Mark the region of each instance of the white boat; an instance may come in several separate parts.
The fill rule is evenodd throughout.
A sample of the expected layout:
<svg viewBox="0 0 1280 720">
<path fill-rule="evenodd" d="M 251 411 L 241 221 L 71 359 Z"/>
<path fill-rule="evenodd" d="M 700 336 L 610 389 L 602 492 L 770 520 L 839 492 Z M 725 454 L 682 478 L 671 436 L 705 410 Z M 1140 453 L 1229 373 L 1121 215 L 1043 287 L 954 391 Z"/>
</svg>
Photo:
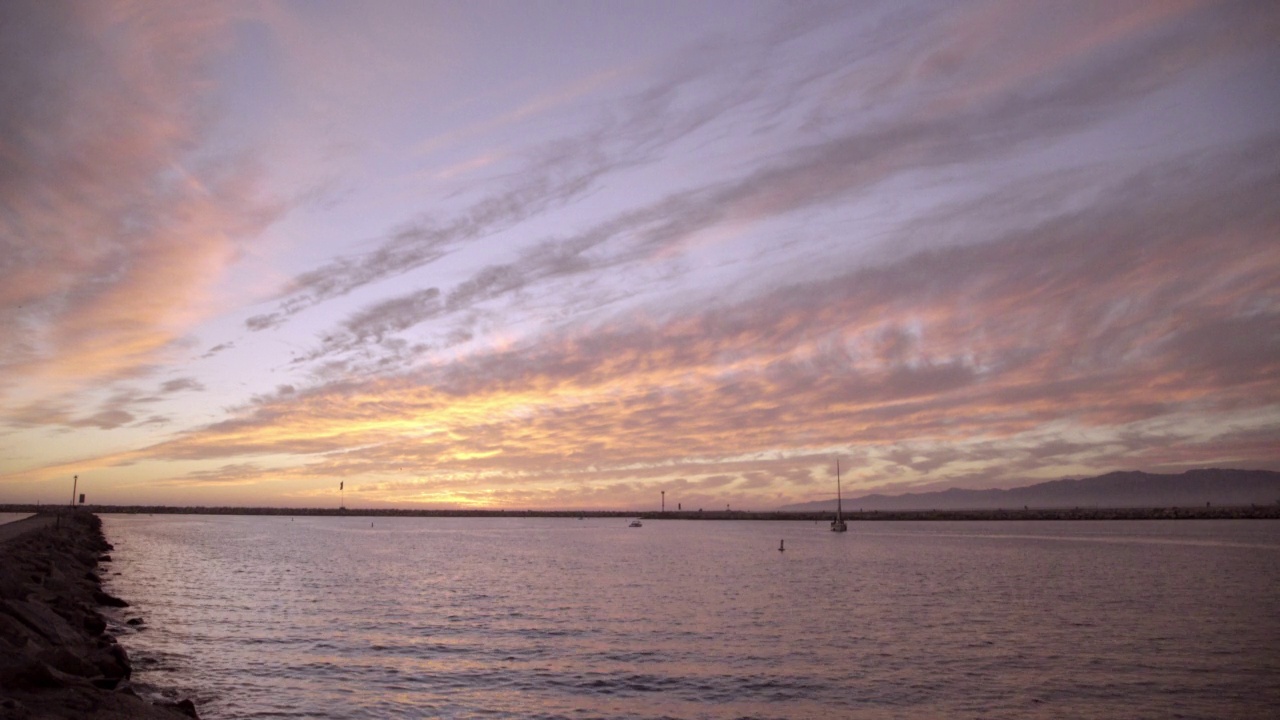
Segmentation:
<svg viewBox="0 0 1280 720">
<path fill-rule="evenodd" d="M 830 530 L 834 532 L 846 532 L 848 528 L 846 523 L 843 519 L 842 514 L 840 486 L 840 479 L 839 462 L 837 458 L 837 511 L 835 519 L 830 523 Z"/>
<path fill-rule="evenodd" d="M 628 527 L 638 527 L 642 527 L 642 521 L 638 518 L 633 520 L 632 520 Z"/>
</svg>

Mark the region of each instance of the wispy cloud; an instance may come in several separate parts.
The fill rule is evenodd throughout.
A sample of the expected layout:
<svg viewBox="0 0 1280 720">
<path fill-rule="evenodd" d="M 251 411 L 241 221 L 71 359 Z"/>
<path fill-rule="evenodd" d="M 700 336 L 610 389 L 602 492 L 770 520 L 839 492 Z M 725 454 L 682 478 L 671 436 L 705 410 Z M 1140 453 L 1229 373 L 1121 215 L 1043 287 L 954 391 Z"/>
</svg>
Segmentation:
<svg viewBox="0 0 1280 720">
<path fill-rule="evenodd" d="M 925 252 L 888 264 L 785 289 L 741 303 L 648 320 L 632 318 L 395 377 L 334 383 L 261 398 L 237 417 L 150 449 L 151 456 L 186 460 L 294 453 L 317 475 L 348 477 L 394 475 L 407 466 L 424 481 L 397 485 L 401 490 L 464 487 L 478 473 L 490 488 L 497 477 L 518 478 L 527 491 L 580 474 L 597 483 L 642 477 L 669 482 L 682 473 L 669 460 L 684 457 L 697 474 L 688 487 L 752 497 L 810 481 L 796 460 L 848 445 L 874 454 L 879 463 L 907 467 L 915 477 L 963 475 L 968 465 L 1004 457 L 1012 473 L 1059 461 L 1072 464 L 1157 450 L 1143 424 L 1276 406 L 1280 333 L 1280 259 L 1272 241 L 1280 226 L 1274 198 L 1280 190 L 1280 144 L 1269 143 L 1216 159 L 1195 158 L 1117 183 L 1104 203 L 987 242 Z M 1092 428 L 1123 429 L 1110 452 L 1067 438 Z M 1198 430 L 1177 440 L 1211 445 L 1213 435 Z M 1208 184 L 1191 186 L 1182 179 L 1193 167 Z M 1044 429 L 1061 426 L 1067 434 L 1055 440 Z M 912 438 L 898 450 L 874 451 Z M 1099 244 L 1099 230 L 1116 239 Z"/>
<path fill-rule="evenodd" d="M 443 258 L 465 244 L 486 238 L 535 216 L 584 197 L 604 176 L 655 161 L 668 151 L 668 147 L 702 130 L 726 112 L 751 104 L 761 88 L 758 70 L 765 66 L 758 58 L 747 67 L 714 62 L 715 54 L 732 52 L 734 59 L 750 58 L 764 40 L 758 39 L 749 47 L 730 50 L 727 44 L 710 50 L 693 49 L 669 63 L 659 81 L 620 97 L 590 125 L 565 136 L 550 139 L 524 151 L 525 163 L 453 217 L 432 217 L 391 232 L 374 251 L 362 255 L 341 257 L 296 277 L 283 292 L 278 310 L 249 318 L 245 326 L 254 331 L 280 326 L 288 317 L 324 301 L 343 296 L 363 286 L 403 274 Z M 603 83 L 598 77 L 586 85 L 593 89 Z"/>
<path fill-rule="evenodd" d="M 182 391 L 200 391 L 205 389 L 204 385 L 193 377 L 185 377 L 167 381 L 161 384 L 160 392 L 165 393 L 172 393 Z"/>
<path fill-rule="evenodd" d="M 220 353 L 231 349 L 235 347 L 234 342 L 227 342 L 225 343 L 220 343 L 212 347 L 201 356 L 202 358 L 206 359 L 214 356 Z"/>
<path fill-rule="evenodd" d="M 872 191 L 894 177 L 932 167 L 995 160 L 1023 150 L 1031 143 L 1048 144 L 1088 127 L 1098 117 L 1174 81 L 1179 76 L 1170 69 L 1169 56 L 1186 54 L 1193 28 L 1160 26 L 1185 14 L 1167 9 L 1149 14 L 1122 13 L 1093 30 L 1092 40 L 1051 52 L 1058 62 L 1036 61 L 1035 69 L 987 83 L 981 97 L 945 100 L 952 110 L 944 114 L 936 113 L 936 103 L 957 93 L 951 82 L 929 90 L 915 109 L 879 122 L 827 127 L 834 137 L 793 147 L 740 176 L 690 188 L 627 211 L 572 237 L 545 239 L 509 263 L 488 265 L 444 294 L 443 303 L 434 302 L 436 287 L 367 307 L 345 323 L 308 356 L 312 360 L 362 347 L 372 334 L 361 329 L 369 325 L 380 342 L 389 327 L 401 330 L 448 315 L 469 312 L 475 305 L 575 276 L 584 277 L 649 259 L 680 248 L 692 236 L 718 226 L 759 222 L 858 197 Z M 687 133 L 751 95 L 747 78 L 734 79 L 742 85 L 675 115 L 674 104 L 633 101 L 636 109 L 592 135 L 637 137 L 632 150 L 661 136 L 663 143 L 677 138 L 651 128 L 684 128 Z M 345 291 L 444 257 L 438 246 L 426 254 L 409 257 L 390 250 L 391 242 L 363 261 L 368 270 L 352 272 L 343 261 L 318 272 L 343 285 Z M 543 194 L 522 192 L 484 201 L 524 217 L 547 208 Z M 1107 39 L 1118 43 L 1107 63 L 1081 62 L 1079 44 L 1091 48 Z M 678 94 L 684 84 L 700 82 L 687 71 L 642 95 L 646 98 Z M 468 213 L 468 233 L 440 232 L 434 238 L 474 239 L 497 229 L 495 225 L 469 223 L 477 214 Z M 283 323 L 284 312 L 249 319 L 252 330 Z M 1192 46 L 1195 52 L 1245 52 L 1248 44 L 1226 47 L 1209 43 L 1209 49 Z M 308 305 L 295 298 L 285 301 L 286 313 Z M 515 200 L 526 195 L 537 205 L 522 210 Z M 776 114 L 751 119 L 760 126 L 777 120 Z M 1038 45 L 1024 44 L 1012 50 L 1031 55 Z M 625 152 L 614 163 L 639 162 Z M 300 281 L 305 286 L 319 276 L 308 272 Z M 602 173 L 618 169 L 606 163 L 594 167 Z M 384 323 L 377 318 L 384 313 L 394 313 Z M 317 301 L 328 295 L 326 290 L 311 297 Z M 988 71 L 1005 73 L 1003 64 Z M 545 170 L 530 168 L 536 178 Z M 424 304 L 424 292 L 434 300 Z"/>
<path fill-rule="evenodd" d="M 253 463 L 238 463 L 225 465 L 209 470 L 198 470 L 189 472 L 181 476 L 162 481 L 160 485 L 171 485 L 185 488 L 207 486 L 221 487 L 231 485 L 243 485 L 260 482 L 264 476 L 269 476 L 269 471 Z"/>
<path fill-rule="evenodd" d="M 202 151 L 202 136 L 217 110 L 190 94 L 204 82 L 206 61 L 216 49 L 224 19 L 216 8 L 164 8 L 105 3 L 19 3 L 8 6 L 0 34 L 7 82 L 0 84 L 0 156 L 3 160 L 0 201 L 0 298 L 5 336 L 24 340 L 0 347 L 0 369 L 7 391 L 24 377 L 45 376 L 76 382 L 132 376 L 146 371 L 207 308 L 207 293 L 220 273 L 236 256 L 238 244 L 271 218 L 272 209 L 256 199 L 253 167 L 232 155 L 213 158 Z"/>
<path fill-rule="evenodd" d="M 398 9 L 378 8 L 352 25 L 330 58 L 316 43 L 347 11 L 17 4 L 19 23 L 0 25 L 8 82 L 0 83 L 0 315 L 1 438 L 83 433 L 96 443 L 77 464 L 66 456 L 30 465 L 23 478 L 87 467 L 149 476 L 158 489 L 304 502 L 339 477 L 364 501 L 579 507 L 649 504 L 659 488 L 687 506 L 770 506 L 825 493 L 833 454 L 848 458 L 851 488 L 904 489 L 955 483 L 978 486 L 1123 466 L 1159 469 L 1213 463 L 1276 467 L 1280 400 L 1280 135 L 1275 128 L 1278 12 L 1269 5 L 1163 2 L 1075 7 L 995 2 L 957 5 L 765 6 L 770 22 L 747 20 L 645 55 L 601 51 L 581 67 L 548 66 L 520 89 L 430 80 L 468 55 L 455 43 L 427 56 Z M 210 296 L 264 227 L 285 235 L 252 253 L 266 268 L 242 286 L 285 278 L 265 306 L 211 317 L 248 299 Z M 350 157 L 350 177 L 332 178 L 279 148 L 320 146 L 359 135 L 370 158 Z M 241 80 L 251 113 L 212 68 L 243 41 L 261 52 L 271 84 Z M 264 201 L 263 178 L 337 187 L 362 200 L 292 206 Z M 230 130 L 259 122 L 299 137 L 248 151 Z M 377 68 L 344 68 L 341 53 L 366 53 Z M 493 57 L 518 58 L 505 37 L 488 39 Z M 448 18 L 422 24 L 445 39 Z M 229 13 L 253 15 L 253 35 Z"/>
</svg>

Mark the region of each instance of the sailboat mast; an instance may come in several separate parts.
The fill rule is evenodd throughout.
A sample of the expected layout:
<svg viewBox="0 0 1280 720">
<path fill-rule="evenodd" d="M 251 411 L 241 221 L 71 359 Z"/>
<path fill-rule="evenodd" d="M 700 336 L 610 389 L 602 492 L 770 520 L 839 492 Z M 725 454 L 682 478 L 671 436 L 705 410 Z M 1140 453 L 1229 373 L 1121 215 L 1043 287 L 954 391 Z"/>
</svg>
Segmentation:
<svg viewBox="0 0 1280 720">
<path fill-rule="evenodd" d="M 837 521 L 842 521 L 841 493 L 840 488 L 840 475 L 839 462 L 837 458 Z"/>
</svg>

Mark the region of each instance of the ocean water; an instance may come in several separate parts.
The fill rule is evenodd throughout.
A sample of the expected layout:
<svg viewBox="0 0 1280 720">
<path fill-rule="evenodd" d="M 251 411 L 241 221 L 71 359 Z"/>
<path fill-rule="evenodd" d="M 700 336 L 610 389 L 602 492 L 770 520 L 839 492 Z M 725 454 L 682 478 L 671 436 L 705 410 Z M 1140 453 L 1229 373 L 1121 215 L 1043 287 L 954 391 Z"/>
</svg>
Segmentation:
<svg viewBox="0 0 1280 720">
<path fill-rule="evenodd" d="M 1263 521 L 852 523 L 846 535 L 806 522 L 649 521 L 634 530 L 621 519 L 325 518 L 106 515 L 105 530 L 114 547 L 108 589 L 134 603 L 114 618 L 141 690 L 194 698 L 203 718 L 850 718 L 1271 717 L 1280 703 L 1280 523 Z M 141 631 L 124 623 L 141 616 Z"/>
</svg>

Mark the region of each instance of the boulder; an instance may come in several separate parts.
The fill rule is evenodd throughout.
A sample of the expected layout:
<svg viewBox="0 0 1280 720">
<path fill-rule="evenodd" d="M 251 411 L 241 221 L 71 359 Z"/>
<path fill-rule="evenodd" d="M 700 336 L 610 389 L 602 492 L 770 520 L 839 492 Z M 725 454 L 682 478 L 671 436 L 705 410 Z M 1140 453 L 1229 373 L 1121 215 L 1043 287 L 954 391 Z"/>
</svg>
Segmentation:
<svg viewBox="0 0 1280 720">
<path fill-rule="evenodd" d="M 22 600 L 4 600 L 0 606 L 1 610 L 25 625 L 50 644 L 65 646 L 80 645 L 84 637 L 60 615 L 52 610 L 46 605 L 32 601 Z"/>
<path fill-rule="evenodd" d="M 115 607 L 129 607 L 129 603 L 124 600 L 109 594 L 100 590 L 93 591 L 93 598 L 99 605 Z"/>
<path fill-rule="evenodd" d="M 172 720 L 196 716 L 194 703 L 155 706 L 136 696 L 128 682 L 133 670 L 125 649 L 116 643 L 96 606 L 128 607 L 128 602 L 104 592 L 95 565 L 111 546 L 102 538 L 100 519 L 87 513 L 61 515 L 56 526 L 53 521 L 0 543 L 0 720 Z"/>
<path fill-rule="evenodd" d="M 165 704 L 165 707 L 170 707 L 187 716 L 199 720 L 199 716 L 193 701 L 189 699 L 184 699 L 177 702 Z"/>
</svg>

